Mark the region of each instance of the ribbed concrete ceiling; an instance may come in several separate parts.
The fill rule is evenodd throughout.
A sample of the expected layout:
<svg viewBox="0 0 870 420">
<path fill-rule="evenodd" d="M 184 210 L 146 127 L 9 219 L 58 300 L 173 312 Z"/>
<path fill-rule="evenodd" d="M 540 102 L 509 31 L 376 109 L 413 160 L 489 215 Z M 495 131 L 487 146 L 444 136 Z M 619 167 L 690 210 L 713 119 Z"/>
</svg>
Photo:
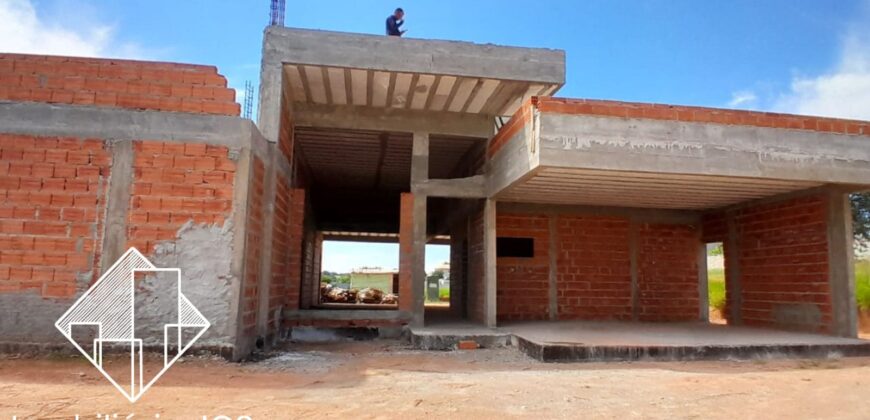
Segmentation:
<svg viewBox="0 0 870 420">
<path fill-rule="evenodd" d="M 284 72 L 294 102 L 322 105 L 347 105 L 433 111 L 441 111 L 493 115 L 512 115 L 519 107 L 522 101 L 528 97 L 549 95 L 557 91 L 560 85 L 443 75 L 399 72 L 307 65 L 284 64 Z"/>
<path fill-rule="evenodd" d="M 394 191 L 409 189 L 412 146 L 412 135 L 404 133 L 383 133 L 368 131 L 344 130 L 331 130 L 315 128 L 297 127 L 295 135 L 299 151 L 316 185 L 331 188 L 365 190 L 372 189 Z M 474 161 L 475 153 L 480 153 L 486 140 L 461 137 L 431 136 L 430 141 L 430 178 L 448 178 L 462 163 Z"/>
<path fill-rule="evenodd" d="M 691 175 L 654 174 L 637 172 L 588 170 L 580 169 L 543 168 L 530 178 L 510 188 L 499 195 L 498 200 L 522 202 L 585 205 L 697 210 L 717 208 L 751 200 L 814 187 L 821 184 L 809 182 L 746 178 Z"/>
</svg>

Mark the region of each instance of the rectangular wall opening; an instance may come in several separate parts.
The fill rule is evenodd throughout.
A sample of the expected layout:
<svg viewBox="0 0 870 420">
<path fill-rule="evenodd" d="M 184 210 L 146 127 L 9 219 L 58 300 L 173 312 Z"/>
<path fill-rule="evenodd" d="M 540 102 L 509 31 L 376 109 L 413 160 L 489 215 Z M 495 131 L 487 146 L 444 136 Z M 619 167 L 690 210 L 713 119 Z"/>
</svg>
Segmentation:
<svg viewBox="0 0 870 420">
<path fill-rule="evenodd" d="M 727 324 L 726 307 L 726 282 L 724 254 L 724 244 L 721 242 L 712 242 L 706 244 L 707 257 L 707 287 L 709 311 L 709 322 L 713 324 Z"/>
</svg>

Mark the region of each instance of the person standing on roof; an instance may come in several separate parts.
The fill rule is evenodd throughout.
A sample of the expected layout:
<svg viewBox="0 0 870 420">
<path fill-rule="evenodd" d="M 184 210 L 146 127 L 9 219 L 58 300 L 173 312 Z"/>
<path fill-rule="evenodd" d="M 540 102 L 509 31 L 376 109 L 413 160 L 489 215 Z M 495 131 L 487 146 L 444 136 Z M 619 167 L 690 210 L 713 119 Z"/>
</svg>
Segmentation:
<svg viewBox="0 0 870 420">
<path fill-rule="evenodd" d="M 397 8 L 393 14 L 387 18 L 386 23 L 386 34 L 389 36 L 395 36 L 400 37 L 407 31 L 400 29 L 404 22 L 404 12 L 402 8 Z"/>
</svg>

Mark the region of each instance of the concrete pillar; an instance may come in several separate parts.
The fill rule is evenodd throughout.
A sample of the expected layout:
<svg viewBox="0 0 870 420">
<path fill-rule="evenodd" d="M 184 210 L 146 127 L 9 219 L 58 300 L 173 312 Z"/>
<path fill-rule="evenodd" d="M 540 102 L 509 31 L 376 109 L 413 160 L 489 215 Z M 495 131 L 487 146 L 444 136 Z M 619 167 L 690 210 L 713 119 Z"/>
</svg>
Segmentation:
<svg viewBox="0 0 870 420">
<path fill-rule="evenodd" d="M 726 284 L 726 300 L 727 312 L 726 319 L 730 325 L 742 325 L 742 280 L 740 264 L 739 233 L 735 213 L 730 211 L 726 215 L 727 231 L 727 237 L 724 243 Z"/>
<path fill-rule="evenodd" d="M 424 323 L 424 299 L 426 275 L 425 270 L 425 250 L 427 239 L 427 197 L 423 194 L 413 194 L 413 214 L 412 218 L 413 232 L 413 244 L 411 278 L 412 305 L 411 310 L 411 326 L 422 327 Z M 414 132 L 413 137 L 411 172 L 411 186 L 425 182 L 429 177 L 429 133 L 421 132 Z"/>
<path fill-rule="evenodd" d="M 831 293 L 832 315 L 832 325 L 831 332 L 837 336 L 850 337 L 857 337 L 857 308 L 855 296 L 855 286 L 852 214 L 848 194 L 834 190 L 828 193 L 827 227 L 829 284 Z"/>
<path fill-rule="evenodd" d="M 550 320 L 558 320 L 558 292 L 557 288 L 558 258 L 559 251 L 557 234 L 558 226 L 558 216 L 550 215 L 548 221 L 548 242 L 549 249 L 548 253 L 549 259 L 548 286 L 548 316 Z"/>
<path fill-rule="evenodd" d="M 413 211 L 414 201 L 414 194 L 410 193 L 402 193 L 400 200 L 399 261 L 399 288 L 398 292 L 399 300 L 399 310 L 410 314 L 413 310 L 413 301 L 412 297 L 413 293 L 412 283 L 414 258 L 413 232 L 414 226 L 414 215 Z"/>
<path fill-rule="evenodd" d="M 484 322 L 487 327 L 496 327 L 497 323 L 497 274 L 496 265 L 497 261 L 496 244 L 497 235 L 496 226 L 496 201 L 492 199 L 487 199 L 484 206 L 483 225 L 484 232 L 483 245 L 484 285 Z"/>
<path fill-rule="evenodd" d="M 698 243 L 697 247 L 698 251 L 697 259 L 698 271 L 699 315 L 699 320 L 703 322 L 709 322 L 709 304 L 708 281 L 707 252 L 707 244 L 705 243 L 699 229 L 698 236 Z"/>
<path fill-rule="evenodd" d="M 105 225 L 102 242 L 101 265 L 101 273 L 107 271 L 116 260 L 121 257 L 126 250 L 127 244 L 127 221 L 133 181 L 133 164 L 134 158 L 133 143 L 129 141 L 119 141 L 112 144 L 111 148 L 112 156 L 112 167 L 109 178 L 107 208 L 105 218 Z M 151 250 L 141 249 L 139 251 L 147 254 Z"/>
</svg>

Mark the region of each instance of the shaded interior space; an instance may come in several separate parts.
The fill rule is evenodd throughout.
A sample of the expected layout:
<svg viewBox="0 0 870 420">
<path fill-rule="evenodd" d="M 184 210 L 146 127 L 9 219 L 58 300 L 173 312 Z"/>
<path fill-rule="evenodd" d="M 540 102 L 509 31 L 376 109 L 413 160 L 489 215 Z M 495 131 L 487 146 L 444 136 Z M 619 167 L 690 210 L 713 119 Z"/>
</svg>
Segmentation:
<svg viewBox="0 0 870 420">
<path fill-rule="evenodd" d="M 306 229 L 314 239 L 315 256 L 302 264 L 312 267 L 304 270 L 302 304 L 302 309 L 397 309 L 401 298 L 411 299 L 410 291 L 401 290 L 399 277 L 401 197 L 411 190 L 411 169 L 413 135 L 409 133 L 296 127 L 294 131 L 295 156 L 301 185 L 307 192 Z M 485 139 L 466 137 L 430 135 L 429 141 L 428 177 L 432 179 L 451 179 L 479 173 L 485 156 Z M 349 278 L 325 280 L 319 267 L 328 266 L 328 244 L 354 244 L 362 249 L 390 244 L 395 246 L 395 262 L 390 266 L 362 265 L 347 274 Z M 426 245 L 452 247 L 452 226 L 463 214 L 450 200 L 433 197 L 426 200 Z M 428 273 L 422 293 L 427 312 L 449 314 L 454 304 L 451 291 L 454 280 L 450 274 L 451 258 L 445 258 L 441 271 Z M 374 290 L 374 296 L 363 293 L 367 289 Z M 306 306 L 306 295 L 311 299 Z"/>
</svg>

